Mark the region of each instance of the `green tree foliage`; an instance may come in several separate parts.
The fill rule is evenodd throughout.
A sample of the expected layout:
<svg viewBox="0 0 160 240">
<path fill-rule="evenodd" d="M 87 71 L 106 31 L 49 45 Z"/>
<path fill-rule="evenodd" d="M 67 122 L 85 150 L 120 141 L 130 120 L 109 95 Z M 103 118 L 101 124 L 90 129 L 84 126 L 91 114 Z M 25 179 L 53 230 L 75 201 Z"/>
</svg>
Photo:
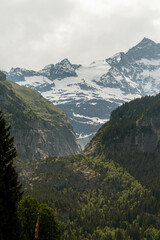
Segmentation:
<svg viewBox="0 0 160 240">
<path fill-rule="evenodd" d="M 34 240 L 35 232 L 35 228 L 37 219 L 37 215 L 39 218 L 39 239 L 42 240 L 57 240 L 61 239 L 60 226 L 53 209 L 49 207 L 45 204 L 39 204 L 37 200 L 33 197 L 27 196 L 22 199 L 19 204 L 18 211 L 18 215 L 22 226 L 24 237 L 25 235 L 25 240 Z"/>
<path fill-rule="evenodd" d="M 38 163 L 28 165 L 26 171 L 30 173 L 31 178 L 26 179 L 25 186 L 27 194 L 37 197 L 38 201 L 47 204 L 55 210 L 58 218 L 61 222 L 62 230 L 62 238 L 65 240 L 71 240 L 80 239 L 85 237 L 91 240 L 114 240 L 123 239 L 128 240 L 139 239 L 144 240 L 144 232 L 152 225 L 158 231 L 158 225 L 159 218 L 155 218 L 158 210 L 155 197 L 122 167 L 116 162 L 108 158 L 103 154 L 88 158 L 83 155 L 71 156 L 63 158 L 49 158 Z M 25 165 L 21 161 L 21 168 L 24 169 Z"/>
<path fill-rule="evenodd" d="M 3 116 L 1 110 L 0 112 L 0 239 L 3 240 L 7 239 L 6 240 L 10 239 L 15 240 L 21 239 L 20 229 L 20 225 L 18 220 L 17 211 L 17 204 L 20 200 L 22 195 L 21 186 L 19 182 L 18 181 L 18 176 L 13 165 L 13 160 L 16 156 L 16 149 L 13 143 L 13 139 L 10 135 L 10 127 L 6 127 L 6 122 Z"/>
<path fill-rule="evenodd" d="M 160 231 L 159 231 L 151 226 L 152 227 L 150 227 L 146 230 L 144 234 L 146 239 L 147 240 L 160 240 Z"/>
<path fill-rule="evenodd" d="M 53 209 L 49 207 L 45 204 L 40 204 L 39 209 L 39 238 L 42 240 L 59 240 L 60 238 L 60 226 L 58 221 L 56 217 Z"/>
<path fill-rule="evenodd" d="M 24 198 L 20 201 L 20 202 L 18 206 L 18 214 L 21 224 L 25 238 L 26 239 L 30 240 L 34 240 L 35 227 L 36 223 L 39 206 L 39 204 L 37 200 L 36 199 L 29 196 L 28 196 Z"/>
</svg>

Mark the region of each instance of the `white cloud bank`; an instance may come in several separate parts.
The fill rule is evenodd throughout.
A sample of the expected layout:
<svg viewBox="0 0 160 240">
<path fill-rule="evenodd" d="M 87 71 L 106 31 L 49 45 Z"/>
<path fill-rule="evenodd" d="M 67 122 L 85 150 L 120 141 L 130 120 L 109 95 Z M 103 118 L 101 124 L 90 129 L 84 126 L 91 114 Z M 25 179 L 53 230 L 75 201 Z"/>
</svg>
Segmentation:
<svg viewBox="0 0 160 240">
<path fill-rule="evenodd" d="M 141 41 L 143 37 L 147 37 L 157 42 L 160 42 L 160 0 L 70 0 L 1 0 L 0 29 L 0 69 L 9 70 L 12 66 L 24 67 L 37 70 L 43 68 L 46 64 L 55 63 L 66 57 L 73 63 L 79 63 L 90 62 L 97 59 L 104 59 L 111 56 L 117 52 L 126 50 Z"/>
</svg>

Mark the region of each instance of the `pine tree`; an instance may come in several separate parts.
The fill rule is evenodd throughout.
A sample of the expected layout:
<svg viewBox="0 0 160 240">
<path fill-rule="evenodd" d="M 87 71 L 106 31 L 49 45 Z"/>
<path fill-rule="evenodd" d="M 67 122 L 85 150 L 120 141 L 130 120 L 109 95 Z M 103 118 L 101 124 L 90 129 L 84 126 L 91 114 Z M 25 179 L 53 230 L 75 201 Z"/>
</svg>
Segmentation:
<svg viewBox="0 0 160 240">
<path fill-rule="evenodd" d="M 10 137 L 10 127 L 6 127 L 6 122 L 1 111 L 0 112 L 0 240 L 9 240 L 7 239 L 17 240 L 22 239 L 20 232 L 20 225 L 18 220 L 17 211 L 17 205 L 20 200 L 22 196 L 21 185 L 18 180 L 18 175 L 13 165 L 13 161 L 17 154 L 16 149 L 14 145 L 14 141 L 12 137 Z"/>
</svg>

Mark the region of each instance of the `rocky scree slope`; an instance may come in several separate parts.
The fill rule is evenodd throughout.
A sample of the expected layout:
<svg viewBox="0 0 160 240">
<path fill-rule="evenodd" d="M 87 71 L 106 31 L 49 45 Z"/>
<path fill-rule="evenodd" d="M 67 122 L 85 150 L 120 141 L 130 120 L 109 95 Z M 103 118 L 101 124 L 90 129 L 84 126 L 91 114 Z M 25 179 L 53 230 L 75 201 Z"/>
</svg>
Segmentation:
<svg viewBox="0 0 160 240">
<path fill-rule="evenodd" d="M 22 87 L 17 84 L 7 80 L 3 81 L 0 81 L 0 106 L 7 120 L 7 123 L 11 124 L 11 135 L 13 135 L 15 139 L 15 144 L 17 148 L 19 158 L 30 160 L 34 159 L 39 160 L 48 156 L 62 156 L 74 154 L 79 153 L 81 150 L 80 146 L 77 143 L 73 129 L 64 113 L 47 100 L 43 98 L 40 94 L 31 89 L 25 88 L 27 87 Z"/>
<path fill-rule="evenodd" d="M 112 111 L 124 102 L 127 102 L 141 96 L 159 94 L 160 84 L 160 45 L 149 39 L 144 38 L 141 42 L 127 51 L 116 54 L 113 57 L 83 65 L 72 64 L 67 58 L 58 63 L 49 65 L 39 71 L 34 71 L 18 68 L 12 68 L 7 75 L 8 79 L 18 83 L 18 84 L 32 88 L 40 92 L 43 96 L 51 101 L 67 114 L 70 121 L 76 132 L 78 140 L 83 144 L 85 144 L 96 133 L 100 126 L 108 120 Z"/>
</svg>

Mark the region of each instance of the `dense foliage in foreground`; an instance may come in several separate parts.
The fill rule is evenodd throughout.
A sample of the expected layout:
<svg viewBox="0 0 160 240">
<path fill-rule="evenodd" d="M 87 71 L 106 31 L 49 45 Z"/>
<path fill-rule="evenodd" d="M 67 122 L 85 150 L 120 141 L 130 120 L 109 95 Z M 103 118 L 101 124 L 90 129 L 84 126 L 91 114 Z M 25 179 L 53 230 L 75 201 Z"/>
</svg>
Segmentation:
<svg viewBox="0 0 160 240">
<path fill-rule="evenodd" d="M 18 216 L 20 221 L 24 239 L 27 240 L 34 240 L 35 238 L 35 231 L 36 221 L 38 226 L 37 233 L 38 239 L 45 240 L 60 240 L 61 238 L 60 230 L 60 226 L 53 209 L 49 208 L 46 204 L 39 204 L 37 200 L 34 198 L 28 196 L 23 198 L 20 202 L 18 206 Z"/>
<path fill-rule="evenodd" d="M 72 156 L 64 158 L 49 158 L 39 163 L 28 163 L 26 170 L 28 174 L 28 178 L 23 174 L 24 166 L 23 162 L 19 160 L 18 168 L 21 173 L 21 179 L 23 179 L 25 189 L 25 193 L 37 197 L 40 203 L 46 203 L 54 209 L 61 223 L 62 227 L 63 239 L 68 240 L 86 237 L 91 240 L 120 239 L 160 239 L 160 217 L 158 217 L 159 206 L 156 197 L 152 195 L 151 191 L 144 187 L 133 177 L 117 163 L 110 159 L 107 159 L 103 154 L 92 158 L 89 158 L 83 155 Z M 149 236 L 155 236 L 152 238 Z"/>
</svg>

